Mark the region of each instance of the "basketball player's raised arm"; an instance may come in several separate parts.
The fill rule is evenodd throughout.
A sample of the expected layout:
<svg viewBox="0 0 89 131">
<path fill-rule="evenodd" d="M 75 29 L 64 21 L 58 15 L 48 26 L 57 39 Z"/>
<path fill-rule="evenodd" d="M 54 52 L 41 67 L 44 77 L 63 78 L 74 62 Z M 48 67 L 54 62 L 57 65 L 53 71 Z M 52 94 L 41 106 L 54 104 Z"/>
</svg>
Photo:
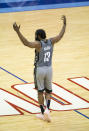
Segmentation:
<svg viewBox="0 0 89 131">
<path fill-rule="evenodd" d="M 56 36 L 52 38 L 51 37 L 52 44 L 54 44 L 61 40 L 61 39 L 63 36 L 65 32 L 66 26 L 66 17 L 64 16 L 63 15 L 61 19 L 63 20 L 63 26 L 60 33 Z"/>
<path fill-rule="evenodd" d="M 20 31 L 20 25 L 18 26 L 15 22 L 13 25 L 13 29 L 15 30 L 18 35 L 19 38 L 24 45 L 29 47 L 32 48 L 39 48 L 40 47 L 40 43 L 38 42 L 30 42 L 24 37 Z"/>
</svg>

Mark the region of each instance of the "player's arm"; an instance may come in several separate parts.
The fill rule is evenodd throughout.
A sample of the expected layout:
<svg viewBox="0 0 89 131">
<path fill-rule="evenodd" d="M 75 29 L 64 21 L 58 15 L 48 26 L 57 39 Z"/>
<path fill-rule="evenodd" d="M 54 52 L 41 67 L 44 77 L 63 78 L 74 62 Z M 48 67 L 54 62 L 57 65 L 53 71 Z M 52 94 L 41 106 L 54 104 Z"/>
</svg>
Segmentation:
<svg viewBox="0 0 89 131">
<path fill-rule="evenodd" d="M 52 38 L 51 37 L 52 44 L 54 44 L 61 40 L 61 39 L 63 36 L 65 32 L 66 26 L 66 17 L 64 16 L 63 15 L 61 19 L 63 20 L 63 25 L 61 30 L 59 34 L 56 36 Z"/>
<path fill-rule="evenodd" d="M 37 42 L 30 42 L 24 37 L 20 31 L 20 26 L 18 26 L 15 22 L 13 25 L 13 28 L 16 32 L 21 41 L 24 45 L 29 47 L 32 48 L 40 48 L 40 44 L 37 40 Z"/>
</svg>

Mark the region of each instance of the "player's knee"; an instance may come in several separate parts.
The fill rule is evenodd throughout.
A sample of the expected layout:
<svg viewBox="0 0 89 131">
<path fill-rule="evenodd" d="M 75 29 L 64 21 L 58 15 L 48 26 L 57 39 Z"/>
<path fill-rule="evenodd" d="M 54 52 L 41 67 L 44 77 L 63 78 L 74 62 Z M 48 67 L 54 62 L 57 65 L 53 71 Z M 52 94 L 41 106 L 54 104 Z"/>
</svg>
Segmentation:
<svg viewBox="0 0 89 131">
<path fill-rule="evenodd" d="M 46 89 L 45 88 L 46 93 L 47 93 L 51 94 L 52 92 L 52 90 Z"/>
</svg>

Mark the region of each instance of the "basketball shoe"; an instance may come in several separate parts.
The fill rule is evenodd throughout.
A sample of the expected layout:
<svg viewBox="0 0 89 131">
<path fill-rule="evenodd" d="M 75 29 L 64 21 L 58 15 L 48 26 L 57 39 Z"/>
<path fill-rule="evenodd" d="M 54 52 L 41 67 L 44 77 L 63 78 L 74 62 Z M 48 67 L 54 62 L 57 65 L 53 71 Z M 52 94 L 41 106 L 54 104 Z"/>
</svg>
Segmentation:
<svg viewBox="0 0 89 131">
<path fill-rule="evenodd" d="M 50 112 L 46 107 L 44 114 L 44 120 L 48 122 L 51 122 Z"/>
</svg>

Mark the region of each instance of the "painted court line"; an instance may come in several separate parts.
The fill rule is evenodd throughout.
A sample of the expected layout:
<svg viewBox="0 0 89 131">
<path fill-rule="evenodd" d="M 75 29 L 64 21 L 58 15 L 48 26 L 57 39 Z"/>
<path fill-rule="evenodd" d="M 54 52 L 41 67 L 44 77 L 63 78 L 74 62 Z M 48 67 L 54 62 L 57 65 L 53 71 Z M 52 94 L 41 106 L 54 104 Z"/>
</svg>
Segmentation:
<svg viewBox="0 0 89 131">
<path fill-rule="evenodd" d="M 24 83 L 28 83 L 28 82 L 17 76 L 12 73 L 1 67 L 0 68 L 0 69 L 11 75 L 20 80 L 24 82 Z M 76 110 L 74 110 L 75 112 L 79 114 L 88 119 L 89 119 L 89 117 L 80 112 Z M 64 103 L 60 101 L 53 97 L 55 99 L 63 104 L 64 104 Z"/>
</svg>

